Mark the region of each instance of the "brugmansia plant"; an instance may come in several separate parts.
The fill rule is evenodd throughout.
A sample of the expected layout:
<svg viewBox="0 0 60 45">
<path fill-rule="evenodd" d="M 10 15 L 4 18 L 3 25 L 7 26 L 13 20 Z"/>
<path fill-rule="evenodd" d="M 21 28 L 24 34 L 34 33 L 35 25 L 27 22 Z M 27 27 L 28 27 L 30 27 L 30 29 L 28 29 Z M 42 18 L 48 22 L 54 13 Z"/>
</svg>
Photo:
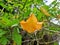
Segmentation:
<svg viewBox="0 0 60 45">
<path fill-rule="evenodd" d="M 59 6 L 60 2 L 59 2 L 56 0 L 53 1 L 49 6 L 44 3 L 44 0 L 0 0 L 0 45 L 42 45 L 39 43 L 43 42 L 44 44 L 45 45 L 45 44 L 48 45 L 57 45 L 57 43 L 51 44 L 50 42 L 57 40 L 56 35 L 56 34 L 60 34 L 58 33 L 60 29 L 59 25 L 60 27 L 60 21 L 59 23 L 60 19 L 59 21 L 60 17 L 60 11 Z M 53 32 L 55 33 L 50 33 Z M 43 39 L 40 39 L 41 38 Z"/>
</svg>

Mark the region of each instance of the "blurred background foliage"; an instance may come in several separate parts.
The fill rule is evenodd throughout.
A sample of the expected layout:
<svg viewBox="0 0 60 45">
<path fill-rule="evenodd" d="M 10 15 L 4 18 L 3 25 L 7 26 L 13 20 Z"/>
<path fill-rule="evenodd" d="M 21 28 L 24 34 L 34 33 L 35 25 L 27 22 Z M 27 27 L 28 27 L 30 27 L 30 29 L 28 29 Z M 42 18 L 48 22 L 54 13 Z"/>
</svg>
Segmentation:
<svg viewBox="0 0 60 45">
<path fill-rule="evenodd" d="M 0 43 L 1 45 L 5 45 L 9 44 L 14 41 L 17 45 L 21 45 L 22 40 L 22 36 L 20 34 L 20 26 L 19 25 L 20 21 L 24 19 L 25 20 L 28 18 L 30 13 L 34 13 L 36 16 L 38 20 L 38 21 L 49 20 L 55 17 L 55 19 L 57 15 L 60 15 L 60 9 L 59 8 L 60 2 L 57 2 L 57 0 L 54 0 L 49 6 L 44 3 L 43 0 L 0 0 Z M 45 27 L 49 28 L 49 30 L 60 30 L 59 26 L 56 27 L 53 23 L 49 23 L 51 24 L 49 26 L 46 22 L 45 25 L 44 23 Z M 47 10 L 50 14 L 50 16 L 46 16 L 45 14 L 40 11 L 40 8 L 41 6 Z"/>
</svg>

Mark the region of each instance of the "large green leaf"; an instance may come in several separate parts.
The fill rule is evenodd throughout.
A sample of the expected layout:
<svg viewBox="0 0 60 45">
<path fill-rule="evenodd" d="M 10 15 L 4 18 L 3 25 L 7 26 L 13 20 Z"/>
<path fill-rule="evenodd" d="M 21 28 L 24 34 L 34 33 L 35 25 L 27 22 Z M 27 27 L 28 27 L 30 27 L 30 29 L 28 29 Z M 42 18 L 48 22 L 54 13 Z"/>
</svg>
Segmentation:
<svg viewBox="0 0 60 45">
<path fill-rule="evenodd" d="M 6 26 L 10 26 L 11 24 L 11 22 L 8 18 L 2 17 L 1 23 L 5 25 Z"/>
<path fill-rule="evenodd" d="M 5 45 L 7 45 L 8 41 L 9 40 L 5 37 L 1 37 L 3 38 L 0 38 L 0 44 Z"/>
<path fill-rule="evenodd" d="M 18 32 L 16 28 L 15 27 L 13 34 L 12 35 L 12 39 L 15 40 L 13 41 L 17 43 L 17 45 L 21 45 L 22 41 L 22 37 Z"/>
<path fill-rule="evenodd" d="M 5 33 L 6 35 L 6 31 L 3 31 L 1 28 L 0 30 L 0 37 L 2 37 Z"/>
<path fill-rule="evenodd" d="M 6 27 L 14 25 L 19 23 L 19 20 L 17 19 L 13 19 L 11 20 L 6 17 L 2 17 L 2 21 L 1 19 L 0 24 L 2 27 Z"/>
</svg>

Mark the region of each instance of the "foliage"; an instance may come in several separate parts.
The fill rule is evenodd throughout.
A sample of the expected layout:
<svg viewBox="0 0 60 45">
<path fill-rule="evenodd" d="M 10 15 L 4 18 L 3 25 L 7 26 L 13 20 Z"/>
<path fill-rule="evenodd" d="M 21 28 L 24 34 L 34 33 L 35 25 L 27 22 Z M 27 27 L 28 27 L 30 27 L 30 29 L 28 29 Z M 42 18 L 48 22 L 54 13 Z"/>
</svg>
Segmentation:
<svg viewBox="0 0 60 45">
<path fill-rule="evenodd" d="M 44 0 L 0 0 L 0 44 L 4 45 L 11 44 L 12 44 L 11 41 L 15 42 L 17 45 L 21 45 L 22 41 L 22 35 L 20 34 L 21 32 L 21 26 L 19 25 L 20 21 L 24 19 L 25 21 L 29 16 L 29 15 L 31 12 L 34 13 L 38 20 L 39 21 L 43 21 L 47 20 L 49 23 L 50 18 L 51 20 L 52 18 L 57 16 L 57 14 L 60 14 L 60 9 L 56 6 L 60 6 L 59 5 L 58 1 L 57 3 L 56 0 L 49 6 L 45 5 L 43 1 Z M 41 13 L 40 6 L 42 6 L 43 4 L 43 7 L 46 11 L 47 9 L 47 13 L 48 11 L 50 15 L 51 14 L 49 17 L 47 16 L 42 12 Z M 48 27 L 50 29 L 56 30 L 54 28 L 56 27 L 52 26 L 54 27 L 50 26 L 48 26 L 48 24 L 44 23 L 44 27 Z M 58 27 L 57 27 L 58 31 L 60 28 Z M 33 6 L 32 7 L 32 5 L 33 5 Z M 52 6 L 53 5 L 55 6 Z"/>
</svg>

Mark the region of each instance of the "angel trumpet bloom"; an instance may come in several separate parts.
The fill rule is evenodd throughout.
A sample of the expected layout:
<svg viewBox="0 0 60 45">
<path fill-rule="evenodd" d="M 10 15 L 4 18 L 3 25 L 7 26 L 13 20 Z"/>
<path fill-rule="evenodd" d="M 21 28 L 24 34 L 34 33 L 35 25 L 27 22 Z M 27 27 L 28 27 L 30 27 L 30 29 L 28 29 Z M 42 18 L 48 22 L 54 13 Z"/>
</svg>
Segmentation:
<svg viewBox="0 0 60 45">
<path fill-rule="evenodd" d="M 43 22 L 38 22 L 36 16 L 33 14 L 31 14 L 29 18 L 25 21 L 23 20 L 20 22 L 21 26 L 23 29 L 24 30 L 28 32 L 28 33 L 32 33 L 37 30 L 42 29 L 42 26 Z"/>
</svg>

